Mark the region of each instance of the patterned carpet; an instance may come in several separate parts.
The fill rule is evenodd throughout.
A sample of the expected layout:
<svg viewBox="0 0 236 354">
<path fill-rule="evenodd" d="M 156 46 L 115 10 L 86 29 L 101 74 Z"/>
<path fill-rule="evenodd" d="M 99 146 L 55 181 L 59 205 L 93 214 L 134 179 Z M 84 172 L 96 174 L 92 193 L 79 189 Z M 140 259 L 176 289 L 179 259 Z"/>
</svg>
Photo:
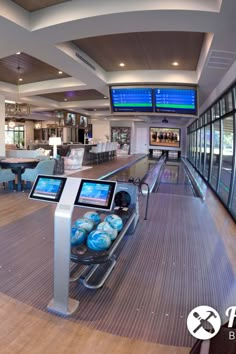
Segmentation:
<svg viewBox="0 0 236 354">
<path fill-rule="evenodd" d="M 193 307 L 204 304 L 214 307 L 223 314 L 227 306 L 235 304 L 236 292 L 236 282 L 221 239 L 214 226 L 206 207 L 198 198 L 153 194 L 150 198 L 150 203 L 148 221 L 143 221 L 143 215 L 133 236 L 127 236 L 115 268 L 103 288 L 97 291 L 85 289 L 81 284 L 71 284 L 70 296 L 80 300 L 79 310 L 70 318 L 87 326 L 118 335 L 158 343 L 180 346 L 191 346 L 193 341 L 186 329 L 186 318 Z M 50 205 L 9 225 L 0 228 L 0 291 L 5 294 L 39 309 L 44 310 L 53 296 L 53 220 L 54 206 Z M 141 215 L 145 207 L 144 200 L 141 200 Z M 74 217 L 79 216 L 79 209 L 76 209 Z"/>
</svg>

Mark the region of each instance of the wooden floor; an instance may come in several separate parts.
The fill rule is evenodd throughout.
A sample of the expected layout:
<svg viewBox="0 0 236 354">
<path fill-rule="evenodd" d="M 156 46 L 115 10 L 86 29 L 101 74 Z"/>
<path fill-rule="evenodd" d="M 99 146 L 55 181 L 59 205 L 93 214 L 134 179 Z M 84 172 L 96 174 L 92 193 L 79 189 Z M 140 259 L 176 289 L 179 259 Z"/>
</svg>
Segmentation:
<svg viewBox="0 0 236 354">
<path fill-rule="evenodd" d="M 20 353 L 25 354 L 75 354 L 103 354 L 107 353 L 120 354 L 130 354 L 134 353 L 141 354 L 185 354 L 189 353 L 189 348 L 173 347 L 143 342 L 113 335 L 88 328 L 77 323 L 56 317 L 48 313 L 45 313 L 15 300 L 0 293 L 0 354 L 16 354 Z M 233 269 L 236 274 L 236 228 L 235 223 L 218 200 L 209 189 L 207 195 L 206 202 L 215 224 L 224 242 Z M 46 203 L 37 203 L 27 200 L 27 193 L 15 193 L 4 190 L 0 190 L 0 226 L 3 226 L 32 213 L 36 210 L 45 207 Z M 76 176 L 95 178 L 105 174 L 135 159 L 135 157 L 119 159 L 111 163 L 105 163 L 87 171 L 82 172 Z"/>
</svg>

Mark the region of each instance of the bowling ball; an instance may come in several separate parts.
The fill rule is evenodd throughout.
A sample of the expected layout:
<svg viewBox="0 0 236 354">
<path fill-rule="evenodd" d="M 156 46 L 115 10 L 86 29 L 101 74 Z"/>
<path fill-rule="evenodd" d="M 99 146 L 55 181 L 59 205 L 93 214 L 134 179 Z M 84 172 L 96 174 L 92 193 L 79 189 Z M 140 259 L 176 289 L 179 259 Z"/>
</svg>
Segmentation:
<svg viewBox="0 0 236 354">
<path fill-rule="evenodd" d="M 104 221 L 105 222 L 101 222 L 97 227 L 97 231 L 98 230 L 104 231 L 108 233 L 112 241 L 115 240 L 118 234 L 118 230 L 113 228 L 109 223 Z"/>
<path fill-rule="evenodd" d="M 109 223 L 111 227 L 119 231 L 123 228 L 123 222 L 121 218 L 117 215 L 116 214 L 113 214 L 106 216 L 104 220 L 105 221 Z"/>
<path fill-rule="evenodd" d="M 83 217 L 87 219 L 92 221 L 95 225 L 99 224 L 101 222 L 101 218 L 99 214 L 98 213 L 94 211 L 89 211 L 91 212 L 86 212 Z"/>
<path fill-rule="evenodd" d="M 107 232 L 98 230 L 95 230 L 89 233 L 87 240 L 87 247 L 95 251 L 102 251 L 106 250 L 110 247 L 111 243 L 111 239 L 108 233 Z"/>
<path fill-rule="evenodd" d="M 83 244 L 86 240 L 86 236 L 87 234 L 86 230 L 82 229 L 83 228 L 72 227 L 71 234 L 71 246 L 75 246 Z"/>
<path fill-rule="evenodd" d="M 74 222 L 73 227 L 81 228 L 87 231 L 88 232 L 92 231 L 92 230 L 94 227 L 94 223 L 90 220 L 86 218 L 80 218 L 78 219 Z"/>
</svg>

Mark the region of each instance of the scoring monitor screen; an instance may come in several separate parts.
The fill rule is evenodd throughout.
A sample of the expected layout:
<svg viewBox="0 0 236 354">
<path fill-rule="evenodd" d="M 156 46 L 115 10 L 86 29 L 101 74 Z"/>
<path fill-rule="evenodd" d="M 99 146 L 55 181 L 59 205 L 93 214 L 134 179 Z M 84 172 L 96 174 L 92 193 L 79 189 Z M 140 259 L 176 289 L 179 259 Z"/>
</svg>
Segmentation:
<svg viewBox="0 0 236 354">
<path fill-rule="evenodd" d="M 100 209 L 105 210 L 111 210 L 116 186 L 116 182 L 112 181 L 88 180 L 82 179 L 75 201 L 74 205 L 90 208 Z"/>
<path fill-rule="evenodd" d="M 30 193 L 29 198 L 34 199 L 38 199 L 44 201 L 55 202 L 59 202 L 66 180 L 66 178 L 60 177 L 46 176 L 38 175 L 37 179 L 36 180 Z"/>
<path fill-rule="evenodd" d="M 197 114 L 197 104 L 196 89 L 192 88 L 185 89 L 181 88 L 168 88 L 162 87 L 154 89 L 155 103 L 155 112 L 163 113 L 190 114 Z"/>
<path fill-rule="evenodd" d="M 111 106 L 113 112 L 153 112 L 152 89 L 143 87 L 144 88 L 132 88 L 126 87 L 122 88 L 116 87 L 110 87 Z"/>
</svg>

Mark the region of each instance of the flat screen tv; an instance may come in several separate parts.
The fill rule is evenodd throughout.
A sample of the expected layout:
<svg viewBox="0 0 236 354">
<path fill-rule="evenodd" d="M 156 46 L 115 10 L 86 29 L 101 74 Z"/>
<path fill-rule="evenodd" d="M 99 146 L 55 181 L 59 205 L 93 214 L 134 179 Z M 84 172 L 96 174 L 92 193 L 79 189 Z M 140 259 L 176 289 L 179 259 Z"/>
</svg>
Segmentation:
<svg viewBox="0 0 236 354">
<path fill-rule="evenodd" d="M 150 145 L 153 146 L 168 147 L 179 148 L 180 146 L 180 129 L 176 128 L 156 127 L 151 127 L 150 130 Z"/>
<path fill-rule="evenodd" d="M 80 128 L 87 128 L 88 124 L 88 118 L 85 116 L 80 116 L 79 119 L 79 124 Z"/>
<path fill-rule="evenodd" d="M 196 88 L 187 88 L 163 87 L 159 87 L 154 89 L 155 112 L 160 113 L 182 114 L 197 115 L 197 93 Z"/>
<path fill-rule="evenodd" d="M 111 210 L 113 202 L 116 185 L 116 181 L 104 181 L 96 180 L 82 179 L 80 185 L 77 195 L 75 199 L 74 205 L 82 207 L 99 209 L 104 210 Z"/>
<path fill-rule="evenodd" d="M 65 126 L 76 126 L 77 124 L 77 115 L 74 113 L 67 112 L 65 116 L 64 123 Z"/>
<path fill-rule="evenodd" d="M 114 86 L 110 88 L 111 110 L 113 113 L 118 112 L 153 112 L 153 98 L 152 89 L 147 87 L 118 87 Z"/>
<path fill-rule="evenodd" d="M 43 201 L 55 202 L 59 202 L 62 193 L 66 182 L 66 178 L 64 177 L 58 177 L 42 175 L 38 175 L 36 180 L 33 186 L 29 196 L 30 199 L 37 199 Z"/>
</svg>

